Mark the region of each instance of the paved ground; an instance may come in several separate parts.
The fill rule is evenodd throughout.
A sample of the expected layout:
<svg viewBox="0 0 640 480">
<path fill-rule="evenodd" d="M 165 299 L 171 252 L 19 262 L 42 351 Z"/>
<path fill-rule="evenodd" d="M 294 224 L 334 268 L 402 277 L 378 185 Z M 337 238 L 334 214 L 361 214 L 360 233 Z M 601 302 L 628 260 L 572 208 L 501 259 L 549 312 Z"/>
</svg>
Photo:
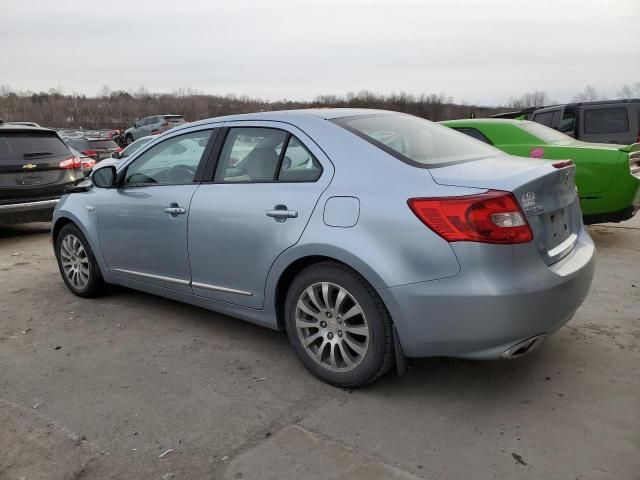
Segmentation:
<svg viewBox="0 0 640 480">
<path fill-rule="evenodd" d="M 352 392 L 330 387 L 313 379 L 294 358 L 283 335 L 207 311 L 133 291 L 121 290 L 95 301 L 80 300 L 68 292 L 58 275 L 44 225 L 0 230 L 0 479 L 28 479 L 353 479 L 640 479 L 640 219 L 617 226 L 590 228 L 598 247 L 597 277 L 590 296 L 573 320 L 529 357 L 510 362 L 485 363 L 439 359 L 417 361 L 402 379 L 390 374 L 368 388 Z"/>
</svg>

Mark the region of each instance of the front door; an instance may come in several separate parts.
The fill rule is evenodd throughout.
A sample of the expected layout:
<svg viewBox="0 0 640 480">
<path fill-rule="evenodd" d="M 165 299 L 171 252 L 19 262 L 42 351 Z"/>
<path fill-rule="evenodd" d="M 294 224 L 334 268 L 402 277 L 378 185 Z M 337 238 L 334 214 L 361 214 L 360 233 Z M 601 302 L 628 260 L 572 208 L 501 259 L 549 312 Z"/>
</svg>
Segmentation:
<svg viewBox="0 0 640 480">
<path fill-rule="evenodd" d="M 191 292 L 190 283 L 191 279 L 187 246 L 187 222 L 192 198 L 198 187 L 196 177 L 207 143 L 211 140 L 212 130 L 208 129 L 174 136 L 154 146 L 132 160 L 121 176 L 119 188 L 106 190 L 98 206 L 98 232 L 101 249 L 109 269 L 112 273 L 131 279 L 180 291 Z"/>
<path fill-rule="evenodd" d="M 203 183 L 193 197 L 188 228 L 193 292 L 197 295 L 254 308 L 262 308 L 266 278 L 272 264 L 280 254 L 299 240 L 321 194 L 328 184 L 333 172 L 332 165 L 317 146 L 302 132 L 294 127 L 276 122 L 262 122 L 260 127 L 248 122 L 234 122 L 234 127 L 229 129 L 220 153 L 213 183 Z"/>
</svg>

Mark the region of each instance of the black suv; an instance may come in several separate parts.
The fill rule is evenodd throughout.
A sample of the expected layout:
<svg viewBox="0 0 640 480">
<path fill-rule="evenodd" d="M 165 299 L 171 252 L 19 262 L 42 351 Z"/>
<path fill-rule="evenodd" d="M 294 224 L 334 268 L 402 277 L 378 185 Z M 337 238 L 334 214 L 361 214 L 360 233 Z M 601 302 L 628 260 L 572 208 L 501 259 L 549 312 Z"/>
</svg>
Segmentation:
<svg viewBox="0 0 640 480">
<path fill-rule="evenodd" d="M 0 121 L 0 224 L 23 223 L 37 221 L 51 221 L 53 211 L 66 186 L 78 184 L 84 177 L 80 159 L 74 156 L 55 131 L 49 129 L 9 124 L 5 124 Z"/>
</svg>

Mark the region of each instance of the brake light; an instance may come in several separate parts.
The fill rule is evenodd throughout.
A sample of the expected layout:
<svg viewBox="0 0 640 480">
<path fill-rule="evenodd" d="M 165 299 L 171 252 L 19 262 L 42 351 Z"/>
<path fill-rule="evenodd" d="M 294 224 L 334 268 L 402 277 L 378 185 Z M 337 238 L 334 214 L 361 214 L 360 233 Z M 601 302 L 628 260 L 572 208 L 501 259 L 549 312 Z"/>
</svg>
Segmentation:
<svg viewBox="0 0 640 480">
<path fill-rule="evenodd" d="M 88 156 L 86 157 L 91 157 L 93 158 L 98 157 L 98 153 L 96 151 L 92 150 L 84 150 L 86 151 L 82 151 L 83 155 Z"/>
<path fill-rule="evenodd" d="M 416 216 L 428 227 L 440 236 L 449 242 L 465 241 L 495 244 L 512 244 L 529 243 L 534 237 L 522 210 L 511 193 L 497 190 L 490 190 L 486 193 L 464 196 L 432 198 L 416 198 L 408 200 L 408 205 Z"/>
<path fill-rule="evenodd" d="M 81 161 L 81 167 L 84 169 L 92 168 L 95 166 L 96 162 L 94 159 L 88 159 Z"/>
<path fill-rule="evenodd" d="M 64 169 L 71 169 L 80 168 L 81 166 L 81 162 L 79 158 L 77 157 L 71 157 L 71 158 L 61 161 L 59 165 L 59 168 Z"/>
</svg>

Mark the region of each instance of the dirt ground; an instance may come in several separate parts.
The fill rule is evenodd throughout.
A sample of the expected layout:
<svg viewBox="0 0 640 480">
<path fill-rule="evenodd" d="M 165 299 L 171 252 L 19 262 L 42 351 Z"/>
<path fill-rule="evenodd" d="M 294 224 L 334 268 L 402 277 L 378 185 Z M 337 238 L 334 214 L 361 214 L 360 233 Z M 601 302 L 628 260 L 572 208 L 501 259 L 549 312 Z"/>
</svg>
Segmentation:
<svg viewBox="0 0 640 480">
<path fill-rule="evenodd" d="M 640 479 L 640 218 L 622 224 L 589 228 L 598 248 L 596 277 L 589 297 L 571 321 L 528 357 L 508 362 L 478 362 L 444 359 L 415 360 L 403 378 L 390 373 L 366 389 L 350 391 L 329 387 L 310 376 L 293 356 L 284 335 L 194 307 L 121 288 L 98 300 L 83 300 L 72 295 L 63 284 L 56 267 L 45 224 L 0 228 L 0 479 L 352 479 Z"/>
</svg>

